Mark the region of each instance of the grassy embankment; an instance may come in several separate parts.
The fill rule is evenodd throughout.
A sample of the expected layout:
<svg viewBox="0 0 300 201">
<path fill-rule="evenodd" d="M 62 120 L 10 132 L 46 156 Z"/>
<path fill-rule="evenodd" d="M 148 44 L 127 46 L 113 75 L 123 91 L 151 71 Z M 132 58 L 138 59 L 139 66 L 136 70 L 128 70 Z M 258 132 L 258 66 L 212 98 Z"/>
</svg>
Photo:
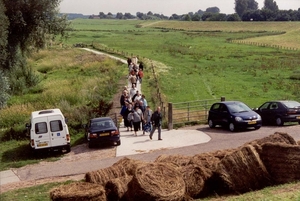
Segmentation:
<svg viewBox="0 0 300 201">
<path fill-rule="evenodd" d="M 99 106 L 99 100 L 111 101 L 112 97 L 117 92 L 119 79 L 123 78 L 126 72 L 126 65 L 108 58 L 77 49 L 65 49 L 55 48 L 42 51 L 33 55 L 28 61 L 29 66 L 38 74 L 40 81 L 38 85 L 26 91 L 19 95 L 12 96 L 11 100 L 8 103 L 8 107 L 1 110 L 0 117 L 0 126 L 1 130 L 0 135 L 0 158 L 1 156 L 0 170 L 18 167 L 33 163 L 38 163 L 40 159 L 33 156 L 29 147 L 29 137 L 26 136 L 25 127 L 25 123 L 29 122 L 31 112 L 37 110 L 53 108 L 60 108 L 66 117 L 68 118 L 69 130 L 71 134 L 71 144 L 75 145 L 83 142 L 83 132 L 81 125 L 87 122 L 92 113 L 91 111 Z M 48 160 L 56 160 L 60 155 L 49 156 Z"/>
</svg>

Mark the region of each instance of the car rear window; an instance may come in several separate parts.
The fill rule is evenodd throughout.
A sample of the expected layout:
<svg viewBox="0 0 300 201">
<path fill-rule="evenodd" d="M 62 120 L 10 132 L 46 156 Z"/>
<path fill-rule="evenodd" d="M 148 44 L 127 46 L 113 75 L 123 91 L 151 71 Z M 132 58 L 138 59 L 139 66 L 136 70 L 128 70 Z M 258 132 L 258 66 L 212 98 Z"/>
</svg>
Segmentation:
<svg viewBox="0 0 300 201">
<path fill-rule="evenodd" d="M 300 103 L 295 101 L 287 101 L 282 103 L 288 108 L 296 108 L 300 107 Z"/>
</svg>

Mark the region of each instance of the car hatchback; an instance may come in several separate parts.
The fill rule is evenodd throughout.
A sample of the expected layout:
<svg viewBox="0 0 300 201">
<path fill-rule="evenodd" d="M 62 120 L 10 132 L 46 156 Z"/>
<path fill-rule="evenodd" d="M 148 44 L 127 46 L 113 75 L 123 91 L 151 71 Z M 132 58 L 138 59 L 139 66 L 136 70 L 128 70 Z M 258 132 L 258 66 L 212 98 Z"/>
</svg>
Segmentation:
<svg viewBox="0 0 300 201">
<path fill-rule="evenodd" d="M 209 111 L 208 122 L 209 128 L 213 128 L 217 125 L 222 125 L 220 126 L 228 127 L 230 131 L 234 132 L 238 129 L 243 129 L 252 127 L 256 129 L 260 128 L 262 124 L 262 120 L 259 114 L 258 114 L 247 106 L 247 105 L 242 102 L 238 101 L 226 101 L 222 102 L 214 103 L 211 107 Z"/>
<path fill-rule="evenodd" d="M 119 145 L 121 144 L 120 135 L 119 131 L 112 119 L 109 117 L 101 117 L 99 118 L 95 118 L 91 119 L 87 125 L 85 125 L 86 131 L 85 135 L 87 140 L 88 140 L 88 145 L 90 148 L 96 145 L 104 144 Z"/>
<path fill-rule="evenodd" d="M 285 122 L 298 122 L 300 125 L 300 103 L 296 101 L 286 100 L 282 101 L 270 101 L 266 102 L 259 107 L 259 108 L 255 109 L 256 112 L 261 115 L 262 118 L 264 123 L 275 124 L 278 126 L 282 126 Z"/>
</svg>

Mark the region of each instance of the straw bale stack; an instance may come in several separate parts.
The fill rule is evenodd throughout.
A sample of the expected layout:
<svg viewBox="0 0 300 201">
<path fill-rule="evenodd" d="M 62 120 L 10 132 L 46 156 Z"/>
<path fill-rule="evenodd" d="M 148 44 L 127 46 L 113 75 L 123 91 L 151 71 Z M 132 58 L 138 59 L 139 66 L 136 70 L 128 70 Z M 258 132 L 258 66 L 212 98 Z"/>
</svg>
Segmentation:
<svg viewBox="0 0 300 201">
<path fill-rule="evenodd" d="M 231 192 L 243 193 L 252 190 L 260 189 L 267 186 L 271 184 L 270 176 L 267 170 L 255 149 L 252 145 L 246 145 L 240 149 L 224 157 L 219 164 L 216 172 L 220 177 L 228 188 L 228 191 Z"/>
<path fill-rule="evenodd" d="M 157 163 L 150 163 L 142 165 L 138 167 L 134 176 L 132 180 L 128 185 L 128 195 L 132 201 L 141 201 L 139 200 L 148 201 L 152 201 L 156 200 L 163 201 L 180 201 L 184 199 L 185 195 L 185 183 L 178 169 L 178 167 L 170 163 L 161 163 L 155 162 Z"/>
<path fill-rule="evenodd" d="M 190 156 L 174 155 L 160 155 L 159 158 L 158 156 L 154 162 L 168 163 L 172 163 L 179 166 L 185 166 L 189 164 L 191 159 L 191 157 Z"/>
<path fill-rule="evenodd" d="M 128 175 L 134 175 L 136 170 L 138 166 L 139 165 L 144 164 L 142 163 L 146 163 L 145 162 L 137 160 L 131 159 L 127 157 L 125 157 L 121 159 L 117 162 L 112 165 L 114 167 L 119 167 L 123 168 Z"/>
<path fill-rule="evenodd" d="M 50 199 L 53 201 L 106 201 L 106 195 L 104 187 L 102 185 L 84 182 L 74 182 L 76 183 L 71 183 L 66 185 L 62 185 L 51 190 L 50 193 Z"/>
<path fill-rule="evenodd" d="M 292 182 L 300 180 L 300 145 L 294 145 L 279 143 L 266 143 L 262 145 L 260 156 L 268 171 L 275 183 L 276 184 L 280 184 Z"/>
<path fill-rule="evenodd" d="M 86 182 L 97 183 L 103 185 L 104 187 L 109 180 L 128 175 L 133 175 L 138 165 L 143 163 L 143 162 L 131 159 L 125 157 L 117 162 L 111 166 L 107 168 L 102 169 L 95 171 L 89 172 L 85 174 L 85 180 Z"/>
<path fill-rule="evenodd" d="M 186 189 L 186 195 L 187 195 L 192 198 L 198 198 L 202 195 L 200 194 L 204 194 L 205 187 L 205 183 L 207 180 L 212 175 L 212 171 L 208 171 L 208 169 L 198 164 L 188 164 L 190 165 L 183 166 L 179 169 L 185 183 Z"/>
<path fill-rule="evenodd" d="M 123 176 L 125 177 L 121 177 L 114 179 L 113 179 L 107 182 L 105 187 L 107 195 L 107 199 L 110 200 L 126 200 L 125 197 L 126 194 L 128 190 L 128 185 L 131 180 L 132 180 L 133 176 Z"/>
<path fill-rule="evenodd" d="M 282 132 L 276 132 L 273 134 L 268 136 L 261 139 L 255 140 L 251 142 L 244 144 L 247 145 L 247 144 L 254 145 L 261 145 L 265 143 L 282 143 L 286 144 L 297 145 L 297 143 L 294 139 L 293 137 L 286 133 Z"/>
<path fill-rule="evenodd" d="M 97 183 L 102 185 L 105 186 L 106 182 L 110 181 L 109 180 L 124 176 L 126 175 L 126 172 L 124 168 L 117 166 L 110 166 L 110 167 L 102 169 L 95 171 L 87 172 L 85 175 L 85 181 L 88 182 L 93 183 Z"/>
</svg>

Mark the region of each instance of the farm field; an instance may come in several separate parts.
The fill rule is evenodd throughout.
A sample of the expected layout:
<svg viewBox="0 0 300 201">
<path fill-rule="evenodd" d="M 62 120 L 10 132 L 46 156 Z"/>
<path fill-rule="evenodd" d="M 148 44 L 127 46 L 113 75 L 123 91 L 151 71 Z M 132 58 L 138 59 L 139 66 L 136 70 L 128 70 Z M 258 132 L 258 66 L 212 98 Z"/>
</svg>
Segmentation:
<svg viewBox="0 0 300 201">
<path fill-rule="evenodd" d="M 119 51 L 125 52 L 129 55 L 136 55 L 140 58 L 147 58 L 156 62 L 154 66 L 158 76 L 159 86 L 167 102 L 181 102 L 193 100 L 212 99 L 224 96 L 228 100 L 240 100 L 252 107 L 256 107 L 266 100 L 275 99 L 299 99 L 299 85 L 300 69 L 299 54 L 300 40 L 294 40 L 299 34 L 300 22 L 269 22 L 261 23 L 255 22 L 251 23 L 241 22 L 208 22 L 146 21 L 82 20 L 73 20 L 72 25 L 75 31 L 70 33 L 70 39 L 66 42 L 70 44 L 77 43 L 96 44 Z M 229 42 L 233 40 L 240 40 L 259 43 L 268 43 L 279 47 L 265 47 Z M 143 86 L 148 92 L 154 84 L 149 71 L 149 81 Z M 292 51 L 283 48 L 294 48 Z"/>
</svg>

